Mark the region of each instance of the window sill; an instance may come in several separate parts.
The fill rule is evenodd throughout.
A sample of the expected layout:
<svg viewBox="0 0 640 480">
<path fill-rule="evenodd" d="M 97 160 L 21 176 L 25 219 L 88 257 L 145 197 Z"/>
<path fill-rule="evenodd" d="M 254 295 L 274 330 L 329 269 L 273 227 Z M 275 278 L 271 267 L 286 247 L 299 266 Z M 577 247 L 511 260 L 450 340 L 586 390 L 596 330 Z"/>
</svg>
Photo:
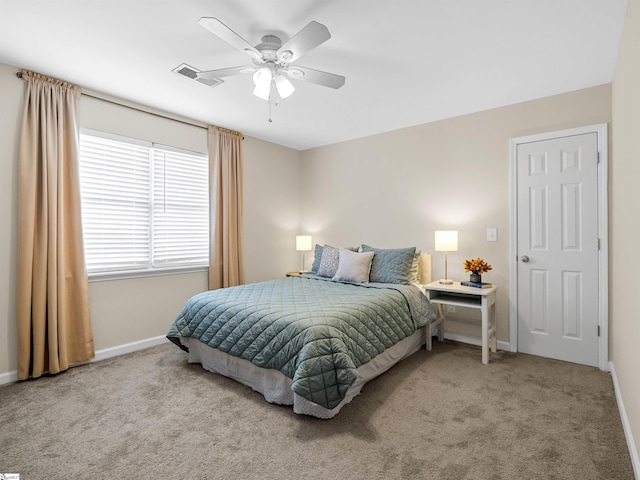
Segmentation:
<svg viewBox="0 0 640 480">
<path fill-rule="evenodd" d="M 116 280 L 147 277 L 172 275 L 189 273 L 204 272 L 208 271 L 208 266 L 193 266 L 191 267 L 180 267 L 160 269 L 138 270 L 133 271 L 111 272 L 97 273 L 89 274 L 89 283 L 95 282 Z"/>
</svg>

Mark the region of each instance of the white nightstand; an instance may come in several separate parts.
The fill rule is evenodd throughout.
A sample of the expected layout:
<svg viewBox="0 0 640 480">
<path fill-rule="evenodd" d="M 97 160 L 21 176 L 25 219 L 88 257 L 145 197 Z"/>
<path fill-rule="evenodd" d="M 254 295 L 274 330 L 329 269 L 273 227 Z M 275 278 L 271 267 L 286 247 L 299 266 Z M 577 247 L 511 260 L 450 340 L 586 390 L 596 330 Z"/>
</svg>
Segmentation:
<svg viewBox="0 0 640 480">
<path fill-rule="evenodd" d="M 436 306 L 440 323 L 440 331 L 444 330 L 445 311 L 444 306 L 449 305 L 480 309 L 482 317 L 481 329 L 482 333 L 482 364 L 489 364 L 489 340 L 491 340 L 491 351 L 495 353 L 497 349 L 495 305 L 496 299 L 497 286 L 493 285 L 485 288 L 466 287 L 457 282 L 450 284 L 442 284 L 437 281 L 422 286 L 431 304 Z"/>
</svg>

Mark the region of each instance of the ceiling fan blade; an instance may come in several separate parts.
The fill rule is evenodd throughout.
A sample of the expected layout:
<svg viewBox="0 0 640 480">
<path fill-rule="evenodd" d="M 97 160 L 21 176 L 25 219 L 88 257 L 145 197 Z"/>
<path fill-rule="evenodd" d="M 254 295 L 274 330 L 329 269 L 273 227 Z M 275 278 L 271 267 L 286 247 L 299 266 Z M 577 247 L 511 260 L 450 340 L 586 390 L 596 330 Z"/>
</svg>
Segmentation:
<svg viewBox="0 0 640 480">
<path fill-rule="evenodd" d="M 256 69 L 254 68 L 243 66 L 238 67 L 233 67 L 221 69 L 207 71 L 197 72 L 197 78 L 202 79 L 211 79 L 225 77 L 242 74 L 255 72 Z"/>
<path fill-rule="evenodd" d="M 257 60 L 262 60 L 262 54 L 254 47 L 219 20 L 217 18 L 209 17 L 203 17 L 199 19 L 199 24 L 239 50 L 240 50 Z"/>
<path fill-rule="evenodd" d="M 345 82 L 345 77 L 343 76 L 296 65 L 280 71 L 285 71 L 290 78 L 297 80 L 309 82 L 332 88 L 337 89 L 343 86 Z"/>
<path fill-rule="evenodd" d="M 291 63 L 298 59 L 303 55 L 331 38 L 331 36 L 326 26 L 314 21 L 312 21 L 297 33 L 277 51 L 278 58 L 287 63 Z"/>
</svg>

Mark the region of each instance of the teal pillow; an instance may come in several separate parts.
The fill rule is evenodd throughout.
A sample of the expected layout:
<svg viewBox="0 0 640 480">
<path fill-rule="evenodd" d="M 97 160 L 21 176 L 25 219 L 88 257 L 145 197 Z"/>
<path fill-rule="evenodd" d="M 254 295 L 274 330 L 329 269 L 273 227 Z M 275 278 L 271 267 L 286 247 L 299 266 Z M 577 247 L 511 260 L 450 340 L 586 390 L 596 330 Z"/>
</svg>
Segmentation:
<svg viewBox="0 0 640 480">
<path fill-rule="evenodd" d="M 414 260 L 416 249 L 415 247 L 396 249 L 379 249 L 363 244 L 362 249 L 363 252 L 371 251 L 375 253 L 372 263 L 370 275 L 370 282 L 384 283 L 405 284 L 411 283 L 411 271 Z"/>
<path fill-rule="evenodd" d="M 317 274 L 321 261 L 323 250 L 323 246 L 316 244 L 315 246 L 314 255 L 314 259 L 311 270 L 311 273 L 316 274 Z"/>
</svg>

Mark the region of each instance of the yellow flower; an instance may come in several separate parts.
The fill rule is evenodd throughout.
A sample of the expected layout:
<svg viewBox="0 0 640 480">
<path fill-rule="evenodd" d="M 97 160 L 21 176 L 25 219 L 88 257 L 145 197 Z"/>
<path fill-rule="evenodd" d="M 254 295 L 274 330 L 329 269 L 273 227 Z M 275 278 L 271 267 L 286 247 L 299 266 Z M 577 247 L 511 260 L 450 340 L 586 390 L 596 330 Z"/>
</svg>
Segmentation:
<svg viewBox="0 0 640 480">
<path fill-rule="evenodd" d="M 492 266 L 484 261 L 482 258 L 466 260 L 463 263 L 465 272 L 470 272 L 474 273 L 479 274 L 485 273 L 492 270 Z"/>
</svg>

